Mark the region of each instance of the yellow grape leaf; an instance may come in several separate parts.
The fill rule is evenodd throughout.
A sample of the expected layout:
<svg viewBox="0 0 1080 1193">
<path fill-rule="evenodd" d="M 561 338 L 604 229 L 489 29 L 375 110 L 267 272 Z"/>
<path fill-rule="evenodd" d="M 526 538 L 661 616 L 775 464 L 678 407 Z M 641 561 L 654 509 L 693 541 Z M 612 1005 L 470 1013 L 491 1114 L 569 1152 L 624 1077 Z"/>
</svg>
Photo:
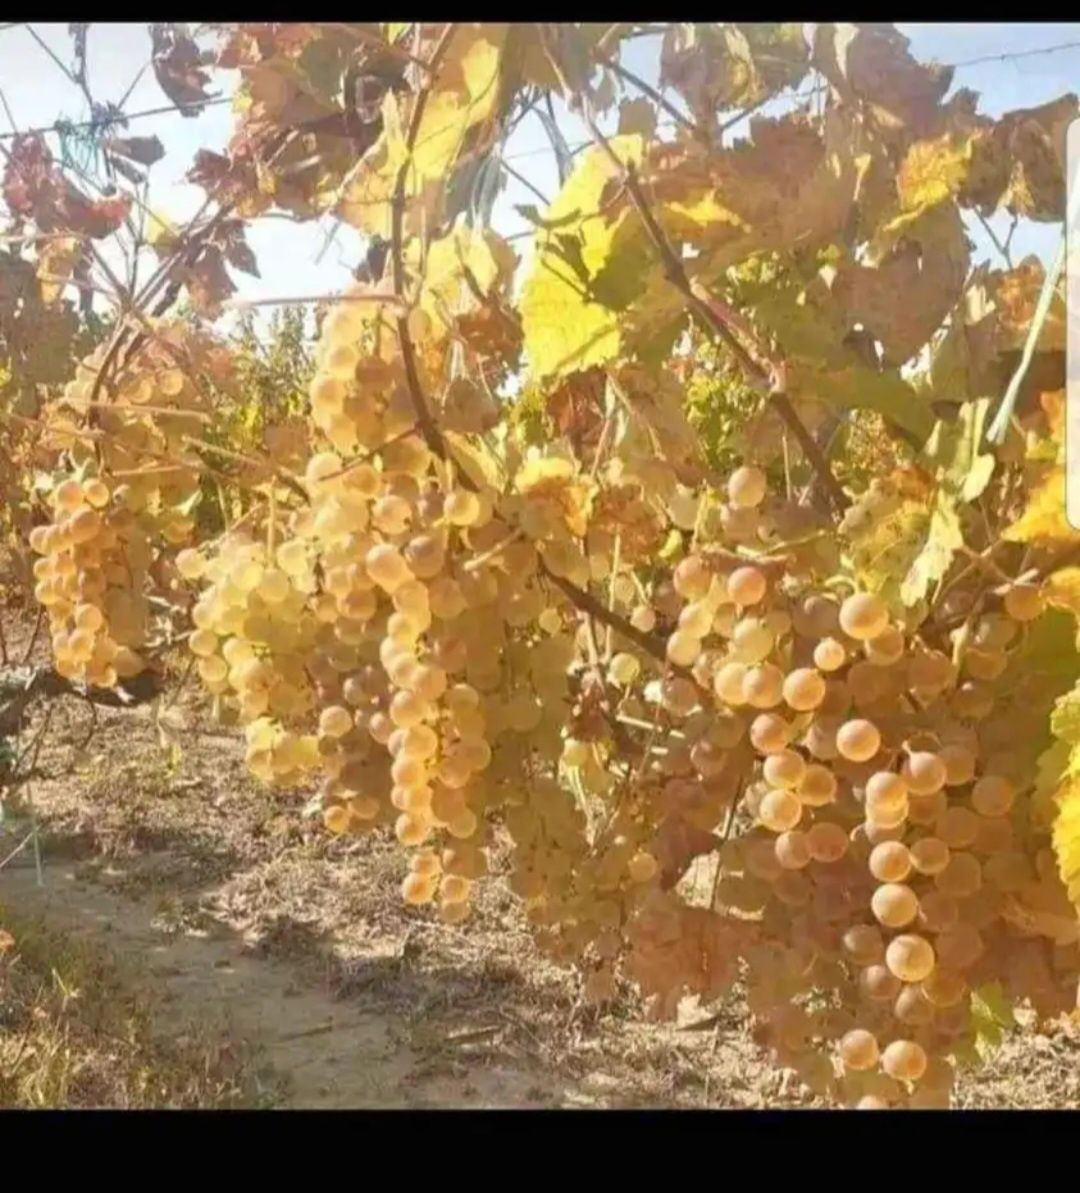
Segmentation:
<svg viewBox="0 0 1080 1193">
<path fill-rule="evenodd" d="M 444 177 L 461 153 L 466 136 L 473 127 L 489 119 L 496 109 L 500 93 L 500 66 L 508 28 L 505 24 L 476 23 L 460 27 L 454 34 L 422 113 L 410 156 L 406 148 L 407 129 L 412 120 L 397 127 L 390 136 L 390 158 L 395 165 L 409 156 L 408 188 L 412 192 L 418 191 L 426 181 Z"/>
<path fill-rule="evenodd" d="M 1080 777 L 1080 699 L 1080 684 L 1056 698 L 1050 717 L 1049 729 L 1052 736 L 1050 744 L 1038 755 L 1031 804 L 1031 823 L 1041 831 L 1051 831 L 1058 814 L 1061 792 Z"/>
<path fill-rule="evenodd" d="M 82 241 L 77 237 L 54 237 L 46 241 L 39 249 L 37 275 L 41 285 L 41 296 L 43 304 L 50 305 L 60 297 L 74 270 L 82 253 Z"/>
<path fill-rule="evenodd" d="M 1059 773 L 1080 778 L 1080 752 L 1074 748 L 1080 747 L 1080 684 L 1059 697 L 1055 704 L 1051 717 L 1051 730 L 1057 740 L 1074 749 Z"/>
<path fill-rule="evenodd" d="M 484 297 L 506 288 L 510 283 L 517 259 L 507 242 L 490 230 L 470 227 L 460 219 L 448 233 L 433 242 L 428 249 L 419 304 L 437 323 L 447 327 L 453 317 L 474 309 L 481 303 L 473 287 Z M 412 240 L 405 258 L 409 265 L 420 273 L 420 243 Z"/>
<path fill-rule="evenodd" d="M 913 567 L 925 544 L 931 521 L 928 493 L 915 491 L 908 484 L 908 477 L 902 474 L 898 477 L 874 479 L 868 488 L 847 511 L 839 528 L 840 537 L 846 543 L 852 566 L 861 583 L 893 604 L 903 605 L 899 585 Z"/>
<path fill-rule="evenodd" d="M 924 447 L 923 458 L 942 486 L 965 503 L 974 501 L 985 489 L 994 471 L 995 457 L 980 450 L 990 405 L 989 398 L 962 404 L 951 421 L 939 420 Z"/>
<path fill-rule="evenodd" d="M 976 137 L 972 131 L 950 130 L 938 138 L 917 141 L 909 147 L 896 177 L 897 194 L 903 214 L 922 212 L 957 195 L 967 178 L 972 159 Z"/>
<path fill-rule="evenodd" d="M 637 212 L 623 207 L 610 218 L 603 202 L 619 172 L 599 146 L 586 152 L 545 215 L 532 270 L 524 284 L 520 306 L 526 349 L 533 374 L 540 376 L 558 376 L 608 362 L 622 352 L 621 315 L 647 283 L 652 256 Z M 612 138 L 610 145 L 621 161 L 640 164 L 643 147 L 642 137 L 631 135 Z"/>
<path fill-rule="evenodd" d="M 964 544 L 955 499 L 942 488 L 937 491 L 924 543 L 905 575 L 900 587 L 901 601 L 909 606 L 926 596 L 930 586 L 945 575 L 958 548 Z"/>
<path fill-rule="evenodd" d="M 1038 793 L 1051 789 L 1053 806 L 1052 841 L 1060 876 L 1072 903 L 1080 910 L 1080 683 L 1057 700 L 1050 719 L 1050 726 L 1056 740 L 1040 759 Z M 1054 782 L 1052 790 L 1047 780 L 1052 773 Z"/>
<path fill-rule="evenodd" d="M 1040 394 L 1040 405 L 1049 426 L 1051 438 L 1059 449 L 1053 458 L 1063 460 L 1063 453 L 1065 422 L 1065 390 L 1057 390 Z"/>
<path fill-rule="evenodd" d="M 1015 1026 L 1015 1015 L 1000 983 L 992 982 L 972 990 L 970 998 L 970 1035 L 968 1041 L 969 1046 L 980 1060 L 987 1061 L 1001 1045 L 1005 1031 Z"/>
<path fill-rule="evenodd" d="M 461 160 L 477 151 L 477 129 L 492 124 L 502 96 L 501 69 L 507 30 L 506 24 L 464 24 L 455 31 L 432 90 L 428 93 L 410 155 L 407 149 L 412 107 L 402 104 L 393 90 L 388 92 L 382 105 L 383 131 L 377 143 L 368 151 L 342 185 L 338 211 L 346 221 L 370 235 L 391 237 L 391 204 L 400 168 L 408 160 L 406 178 L 406 224 L 409 231 L 416 232 L 426 216 L 429 224 L 447 190 L 447 180 Z"/>
<path fill-rule="evenodd" d="M 172 252 L 179 245 L 180 233 L 176 225 L 165 217 L 147 208 L 146 213 L 147 218 L 144 234 L 144 239 L 158 254 L 163 256 Z"/>
<path fill-rule="evenodd" d="M 643 175 L 656 217 L 670 237 L 683 237 L 700 248 L 712 276 L 756 252 L 791 248 L 794 244 L 804 251 L 842 235 L 870 159 L 869 155 L 851 153 L 852 130 L 848 113 L 830 108 L 822 131 L 810 121 L 793 115 L 780 119 L 753 119 L 750 139 L 718 152 L 692 142 L 652 143 Z"/>
<path fill-rule="evenodd" d="M 1058 699 L 1050 716 L 1050 730 L 1055 736 L 1054 744 L 1040 758 L 1037 791 L 1052 791 L 1054 802 L 1054 819 L 1053 823 L 1054 849 L 1062 879 L 1074 903 L 1080 905 L 1080 683 Z"/>
<path fill-rule="evenodd" d="M 1058 790 L 1057 799 L 1058 808 L 1052 831 L 1052 841 L 1061 879 L 1073 904 L 1080 907 L 1080 778 L 1072 777 Z"/>
<path fill-rule="evenodd" d="M 1055 464 L 1049 467 L 1047 475 L 1030 491 L 1027 506 L 1020 518 L 1003 532 L 1002 537 L 1009 541 L 1042 544 L 1066 543 L 1080 539 L 1080 533 L 1067 522 L 1065 504 L 1065 472 L 1063 467 Z"/>
<path fill-rule="evenodd" d="M 342 195 L 338 205 L 338 212 L 345 221 L 369 235 L 388 240 L 391 235 L 391 199 L 395 189 L 396 172 L 393 168 L 385 130 L 379 141 L 361 160 L 342 188 Z M 383 106 L 385 128 L 386 113 L 395 98 L 391 92 Z"/>
<path fill-rule="evenodd" d="M 1027 505 L 1020 517 L 1002 533 L 1002 538 L 1011 541 L 1048 545 L 1076 542 L 1080 538 L 1080 533 L 1069 524 L 1066 515 L 1066 490 L 1064 461 L 1064 436 L 1065 432 L 1064 391 L 1041 393 L 1040 402 L 1050 430 L 1050 435 L 1029 442 L 1027 451 L 1028 487 Z"/>
<path fill-rule="evenodd" d="M 735 213 L 722 205 L 713 190 L 701 192 L 689 192 L 688 196 L 682 199 L 673 198 L 665 206 L 658 218 L 668 234 L 677 238 L 685 236 L 689 240 L 699 239 L 704 229 L 711 229 L 714 235 L 719 225 L 729 225 L 733 232 L 748 234 L 751 228 Z"/>
<path fill-rule="evenodd" d="M 503 484 L 502 467 L 497 454 L 476 436 L 469 436 L 447 431 L 446 436 L 453 450 L 454 459 L 462 469 L 476 483 L 499 487 Z"/>
<path fill-rule="evenodd" d="M 1015 744 L 1013 757 L 1016 770 L 1013 776 L 1025 786 L 1034 780 L 1034 791 L 1026 806 L 1032 827 L 1048 833 L 1057 814 L 1057 793 L 1065 779 L 1080 774 L 1076 745 L 1080 740 L 1080 694 L 1075 687 L 1080 670 L 1076 617 L 1061 609 L 1050 609 L 1028 627 L 1024 636 L 1011 652 L 1007 668 L 991 686 L 995 701 L 995 721 Z M 997 732 L 993 723 L 988 730 L 992 741 Z"/>
<path fill-rule="evenodd" d="M 1043 587 L 1044 596 L 1048 603 L 1057 607 L 1070 610 L 1080 618 L 1080 567 L 1067 567 L 1058 570 L 1047 577 Z"/>
<path fill-rule="evenodd" d="M 1067 741 L 1055 740 L 1036 759 L 1035 780 L 1029 803 L 1030 824 L 1038 831 L 1050 832 L 1057 813 L 1057 794 L 1062 784 L 1063 777 L 1067 772 L 1074 752 Z"/>
</svg>

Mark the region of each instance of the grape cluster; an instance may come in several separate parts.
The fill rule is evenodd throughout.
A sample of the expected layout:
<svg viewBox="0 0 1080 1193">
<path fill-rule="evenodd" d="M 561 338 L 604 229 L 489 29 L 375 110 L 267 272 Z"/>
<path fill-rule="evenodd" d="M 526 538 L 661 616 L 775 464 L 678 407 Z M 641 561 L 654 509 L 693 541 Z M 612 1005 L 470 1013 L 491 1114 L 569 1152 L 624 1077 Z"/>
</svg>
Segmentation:
<svg viewBox="0 0 1080 1193">
<path fill-rule="evenodd" d="M 667 790 L 688 782 L 704 795 L 720 775 L 739 773 L 745 831 L 719 845 L 713 906 L 723 914 L 760 923 L 764 938 L 741 952 L 749 966 L 750 1004 L 777 1056 L 812 1086 L 858 1105 L 945 1105 L 953 1068 L 945 1062 L 969 1029 L 969 995 L 984 982 L 1003 981 L 1013 998 L 1026 998 L 1045 1016 L 1069 1009 L 1080 957 L 1068 929 L 1070 908 L 1045 837 L 1018 800 L 1024 778 L 1004 725 L 988 718 L 1000 698 L 992 685 L 1004 673 L 1021 625 L 1041 611 L 1038 593 L 1016 585 L 1004 593 L 1001 612 L 986 614 L 956 637 L 958 662 L 892 621 L 882 600 L 859 591 L 843 599 L 799 585 L 775 584 L 755 565 L 738 566 L 719 585 L 702 555 L 689 555 L 674 569 L 674 588 L 683 601 L 665 645 L 670 664 L 692 670 L 695 685 L 666 707 L 682 720 L 686 754 Z M 685 979 L 669 963 L 669 1012 L 682 994 L 710 992 L 708 952 L 698 947 Z M 732 478 L 731 495 L 747 494 L 747 509 L 760 501 L 760 481 L 743 470 Z M 822 1060 L 831 1040 L 837 1042 L 839 1073 Z M 696 724 L 712 688 L 712 712 Z"/>
<path fill-rule="evenodd" d="M 148 539 L 128 505 L 116 501 L 114 492 L 98 476 L 63 480 L 50 494 L 53 522 L 33 529 L 28 540 L 37 557 L 33 566 L 36 598 L 48 612 L 55 665 L 60 675 L 94 685 L 111 686 L 138 673 L 145 666 L 139 650 L 146 638 L 149 609 L 144 590 L 152 553 Z"/>
<path fill-rule="evenodd" d="M 188 542 L 195 528 L 190 508 L 199 488 L 204 464 L 190 442 L 199 438 L 211 414 L 203 378 L 221 379 L 229 363 L 226 351 L 213 340 L 180 322 L 150 324 L 145 341 L 100 381 L 99 374 L 106 364 L 108 345 L 101 345 L 77 367 L 75 376 L 45 415 L 56 440 L 64 445 L 76 466 L 92 461 L 99 476 L 114 486 L 119 501 L 137 515 L 150 536 L 168 548 Z"/>
<path fill-rule="evenodd" d="M 463 920 L 496 832 L 510 837 L 509 882 L 547 954 L 582 967 L 587 997 L 608 1000 L 628 978 L 645 994 L 655 1015 L 672 1015 L 685 995 L 715 999 L 743 972 L 759 1037 L 811 1087 L 851 1105 L 942 1105 L 969 1029 L 971 993 L 992 980 L 1047 1015 L 1062 1010 L 1080 964 L 1045 831 L 1024 795 L 1027 764 L 1013 742 L 1010 661 L 1043 604 L 1036 584 L 1013 584 L 993 607 L 948 630 L 912 615 L 898 621 L 880 598 L 839 577 L 821 585 L 821 556 L 775 546 L 795 507 L 771 495 L 759 468 L 737 468 L 723 489 L 690 486 L 632 436 L 590 471 L 556 445 L 526 452 L 506 474 L 487 466 L 481 435 L 491 419 L 483 386 L 471 375 L 440 382 L 454 357 L 452 341 L 413 319 L 416 376 L 376 303 L 342 303 L 324 319 L 310 401 L 315 443 L 298 486 L 277 489 L 262 515 L 212 543 L 178 552 L 175 569 L 195 591 L 189 645 L 204 685 L 245 726 L 248 766 L 263 781 L 319 788 L 317 808 L 333 834 L 388 828 L 410 852 L 401 895 L 410 905 L 436 904 L 444 922 Z M 434 396 L 440 438 L 421 423 L 416 380 Z"/>
<path fill-rule="evenodd" d="M 195 380 L 202 371 L 221 372 L 220 348 L 179 324 L 151 326 L 148 340 L 106 380 L 99 379 L 108 348 L 104 344 L 80 364 L 60 399 L 44 412 L 49 441 L 64 451 L 72 467 L 50 492 L 51 522 L 30 532 L 30 546 L 41 558 L 34 564 L 35 596 L 49 612 L 56 669 L 66 677 L 108 686 L 142 671 L 151 621 L 148 592 L 160 586 L 161 576 L 153 574 L 160 557 L 190 539 L 196 526 L 191 511 L 198 494 L 202 464 L 184 439 L 200 431 L 207 405 Z"/>
<path fill-rule="evenodd" d="M 295 785 L 318 773 L 323 820 L 334 833 L 355 832 L 391 822 L 399 842 L 415 850 L 401 892 L 414 905 L 437 900 L 443 919 L 452 923 L 466 916 L 473 882 L 486 870 L 482 846 L 489 788 L 517 774 L 531 737 L 542 730 L 545 697 L 562 695 L 572 646 L 548 618 L 548 632 L 537 625 L 548 610 L 537 583 L 538 553 L 528 542 L 514 540 L 508 523 L 496 515 L 492 491 L 441 466 L 414 427 L 415 411 L 403 400 L 401 358 L 377 356 L 370 346 L 373 315 L 345 303 L 324 320 L 316 375 L 311 386 L 311 421 L 331 446 L 311 455 L 302 481 L 307 497 L 257 541 L 250 531 L 227 535 L 210 550 L 183 550 L 175 561 L 183 578 L 200 586 L 190 646 L 209 691 L 234 705 L 248 735 L 248 763 L 265 780 Z M 505 749 L 499 775 L 490 774 L 495 740 L 517 739 Z"/>
</svg>

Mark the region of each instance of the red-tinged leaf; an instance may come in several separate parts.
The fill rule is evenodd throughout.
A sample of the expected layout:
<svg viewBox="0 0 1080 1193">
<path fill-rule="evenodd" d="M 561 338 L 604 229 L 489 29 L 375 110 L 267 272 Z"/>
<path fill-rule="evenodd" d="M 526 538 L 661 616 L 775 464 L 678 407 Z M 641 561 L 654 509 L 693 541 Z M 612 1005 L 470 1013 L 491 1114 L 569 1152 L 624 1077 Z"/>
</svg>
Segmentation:
<svg viewBox="0 0 1080 1193">
<path fill-rule="evenodd" d="M 1003 204 L 1012 214 L 1043 222 L 1056 222 L 1062 219 L 1065 209 L 1065 134 L 1078 112 L 1077 95 L 1069 93 L 1038 107 L 1007 112 L 975 146 L 967 179 L 961 195 L 961 202 L 977 206 L 985 216 Z"/>
<path fill-rule="evenodd" d="M 16 137 L 9 152 L 3 179 L 3 198 L 14 215 L 33 220 L 41 231 L 67 230 L 99 239 L 115 232 L 127 215 L 131 201 L 130 195 L 120 194 L 97 200 L 92 199 L 72 184 L 62 173 L 41 137 L 34 134 Z"/>
<path fill-rule="evenodd" d="M 118 155 L 145 166 L 152 165 L 164 156 L 165 150 L 161 141 L 156 135 L 148 137 L 113 137 L 106 139 L 103 148 L 112 154 Z"/>
<path fill-rule="evenodd" d="M 269 22 L 264 25 L 262 37 L 265 58 L 283 56 L 289 58 L 296 57 L 311 40 L 325 34 L 318 26 L 297 21 Z"/>
<path fill-rule="evenodd" d="M 187 175 L 188 180 L 202 187 L 220 203 L 238 205 L 258 195 L 257 161 L 244 145 L 240 150 L 224 155 L 203 149 L 197 151 L 193 165 Z M 256 213 L 252 210 L 240 210 L 246 218 Z M 267 205 L 265 201 L 257 205 L 262 208 Z"/>
<path fill-rule="evenodd" d="M 151 24 L 152 63 L 158 83 L 169 99 L 181 107 L 182 114 L 188 117 L 198 115 L 198 105 L 210 97 L 208 90 L 209 76 L 203 68 L 208 59 L 183 27 L 175 24 Z"/>
<path fill-rule="evenodd" d="M 240 241 L 230 244 L 226 252 L 229 263 L 239 270 L 257 278 L 261 276 L 254 253 L 246 242 Z"/>
<path fill-rule="evenodd" d="M 211 192 L 230 179 L 233 164 L 230 157 L 201 147 L 196 152 L 193 163 L 186 176 L 189 181 Z"/>
<path fill-rule="evenodd" d="M 546 396 L 546 408 L 560 435 L 567 436 L 579 451 L 583 455 L 586 441 L 595 439 L 603 422 L 604 398 L 606 379 L 604 371 L 598 367 L 581 372 L 574 372 L 560 385 Z"/>
<path fill-rule="evenodd" d="M 130 211 L 131 195 L 123 193 L 100 200 L 91 200 L 70 185 L 69 190 L 59 208 L 64 217 L 63 225 L 74 231 L 84 233 L 94 239 L 101 239 L 114 233 L 124 221 Z"/>
<path fill-rule="evenodd" d="M 246 241 L 244 224 L 238 220 L 230 220 L 223 223 L 220 238 L 220 243 L 226 259 L 230 265 L 254 277 L 261 277 L 254 253 Z"/>
<path fill-rule="evenodd" d="M 692 824 L 677 813 L 667 817 L 658 830 L 651 849 L 660 865 L 661 876 L 660 883 L 661 889 L 669 890 L 679 881 L 695 858 L 709 854 L 717 848 L 718 841 L 715 835 Z"/>
<path fill-rule="evenodd" d="M 958 209 L 951 203 L 940 203 L 909 224 L 899 242 L 871 266 L 845 262 L 833 287 L 833 294 L 854 324 L 864 326 L 883 346 L 885 364 L 899 366 L 917 352 L 933 335 L 960 297 L 968 271 L 970 252 Z M 903 295 L 906 301 L 898 302 L 897 295 Z"/>
<path fill-rule="evenodd" d="M 276 55 L 278 51 L 277 24 L 263 22 L 251 22 L 219 27 L 225 39 L 215 61 L 220 68 L 231 70 L 256 65 Z"/>
<path fill-rule="evenodd" d="M 225 259 L 220 249 L 215 246 L 208 246 L 193 265 L 188 268 L 186 278 L 188 291 L 194 308 L 200 314 L 208 318 L 215 318 L 221 313 L 222 305 L 235 291 L 236 287 L 231 280 L 225 267 Z"/>
<path fill-rule="evenodd" d="M 37 200 L 43 189 L 49 185 L 54 171 L 52 156 L 42 137 L 35 135 L 15 136 L 8 156 L 3 178 L 3 194 L 5 202 L 14 215 L 30 218 L 34 217 Z"/>
<path fill-rule="evenodd" d="M 856 25 L 824 23 L 818 26 L 814 34 L 813 63 L 845 100 L 857 99 L 867 102 L 879 131 L 888 132 L 905 125 L 909 131 L 926 129 L 940 110 L 941 101 L 950 88 L 953 74 L 953 67 L 917 62 L 908 51 L 909 40 L 890 25 L 870 22 Z"/>
</svg>

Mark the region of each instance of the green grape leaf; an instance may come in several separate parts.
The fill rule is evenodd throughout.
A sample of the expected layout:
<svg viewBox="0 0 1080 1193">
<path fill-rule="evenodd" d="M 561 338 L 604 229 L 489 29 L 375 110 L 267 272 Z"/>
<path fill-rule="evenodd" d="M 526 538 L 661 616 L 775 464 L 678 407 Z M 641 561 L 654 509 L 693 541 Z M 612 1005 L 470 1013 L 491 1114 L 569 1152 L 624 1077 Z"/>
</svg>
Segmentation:
<svg viewBox="0 0 1080 1193">
<path fill-rule="evenodd" d="M 625 207 L 610 214 L 604 204 L 617 173 L 614 163 L 598 146 L 585 153 L 543 219 L 548 231 L 538 235 L 536 259 L 523 288 L 520 306 L 526 351 L 533 374 L 542 377 L 556 377 L 608 362 L 623 354 L 627 347 L 621 317 L 658 269 L 637 213 Z M 639 164 L 644 147 L 640 136 L 622 136 L 611 139 L 611 146 L 622 161 Z"/>
<path fill-rule="evenodd" d="M 1000 983 L 995 981 L 979 987 L 971 992 L 971 1033 L 973 1048 L 981 1060 L 988 1060 L 1002 1043 L 1005 1031 L 1015 1026 L 1015 1015 Z"/>
<path fill-rule="evenodd" d="M 1050 728 L 1055 737 L 1070 746 L 1080 746 L 1080 685 L 1058 698 L 1051 715 Z"/>
<path fill-rule="evenodd" d="M 990 399 L 983 399 L 975 402 L 963 403 L 953 421 L 938 421 L 924 448 L 924 459 L 943 487 L 963 502 L 972 502 L 984 491 L 994 470 L 995 460 L 993 454 L 980 451 L 985 425 L 989 413 Z"/>
<path fill-rule="evenodd" d="M 924 441 L 935 423 L 929 404 L 895 369 L 870 368 L 846 342 L 849 326 L 841 306 L 822 285 L 803 289 L 790 280 L 743 285 L 743 299 L 754 311 L 757 321 L 774 335 L 785 358 L 789 395 L 819 400 L 839 409 L 870 409 Z"/>
<path fill-rule="evenodd" d="M 955 499 L 942 488 L 936 493 L 924 543 L 905 575 L 900 587 L 901 601 L 909 606 L 926 596 L 931 586 L 947 573 L 957 549 L 964 544 Z"/>
<path fill-rule="evenodd" d="M 861 584 L 878 594 L 899 612 L 905 604 L 901 595 L 901 582 L 911 571 L 925 546 L 933 515 L 926 494 L 910 488 L 905 489 L 893 478 L 876 478 L 847 511 L 839 529 L 840 538 L 846 544 L 852 567 Z"/>
</svg>

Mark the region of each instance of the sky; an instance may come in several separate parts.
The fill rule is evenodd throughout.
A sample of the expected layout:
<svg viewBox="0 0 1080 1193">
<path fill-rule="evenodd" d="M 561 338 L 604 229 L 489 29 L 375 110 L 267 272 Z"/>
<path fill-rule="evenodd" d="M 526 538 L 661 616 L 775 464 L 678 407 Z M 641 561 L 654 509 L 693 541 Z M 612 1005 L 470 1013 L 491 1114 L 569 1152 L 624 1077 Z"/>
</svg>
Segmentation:
<svg viewBox="0 0 1080 1193">
<path fill-rule="evenodd" d="M 1080 92 L 1080 23 L 976 23 L 898 24 L 918 59 L 954 63 L 1075 43 L 1057 52 L 959 66 L 953 85 L 980 92 L 980 110 L 994 117 L 1014 108 L 1035 106 L 1068 91 Z M 247 235 L 259 261 L 261 278 L 233 274 L 240 298 L 252 301 L 333 294 L 349 282 L 352 268 L 363 258 L 363 241 L 353 230 L 329 217 L 301 224 L 275 217 L 255 220 Z M 59 115 L 76 122 L 89 116 L 87 100 L 33 36 L 31 30 L 68 66 L 73 59 L 66 24 L 0 25 L 0 132 L 52 125 Z M 233 122 L 229 104 L 220 104 L 191 119 L 175 111 L 132 121 L 129 135 L 159 135 L 167 155 L 152 168 L 148 206 L 175 224 L 195 214 L 205 195 L 183 178 L 198 147 L 223 151 Z M 145 23 L 93 23 L 88 38 L 88 77 L 95 100 L 117 102 L 130 89 L 124 111 L 134 113 L 168 104 L 148 66 L 151 40 Z M 526 118 L 508 141 L 504 157 L 549 199 L 559 190 L 555 158 L 539 119 Z M 531 227 L 515 210 L 515 205 L 538 202 L 526 186 L 510 178 L 497 203 L 492 224 L 506 236 L 526 231 Z M 1028 225 L 1019 228 L 1012 243 L 1016 260 L 1033 251 L 1047 261 L 1058 245 L 1058 225 Z M 659 38 L 642 38 L 630 43 L 623 61 L 630 69 L 655 82 L 658 74 Z M 587 139 L 581 123 L 564 111 L 558 114 L 560 128 L 571 147 Z M 985 232 L 976 224 L 970 229 L 978 257 L 1002 263 Z M 992 223 L 1003 237 L 1010 220 L 1002 212 Z M 236 75 L 217 76 L 227 95 Z M 745 126 L 733 128 L 729 136 L 745 135 Z M 519 250 L 528 246 L 527 237 L 513 242 Z M 783 99 L 775 105 L 781 110 L 792 105 Z"/>
</svg>

